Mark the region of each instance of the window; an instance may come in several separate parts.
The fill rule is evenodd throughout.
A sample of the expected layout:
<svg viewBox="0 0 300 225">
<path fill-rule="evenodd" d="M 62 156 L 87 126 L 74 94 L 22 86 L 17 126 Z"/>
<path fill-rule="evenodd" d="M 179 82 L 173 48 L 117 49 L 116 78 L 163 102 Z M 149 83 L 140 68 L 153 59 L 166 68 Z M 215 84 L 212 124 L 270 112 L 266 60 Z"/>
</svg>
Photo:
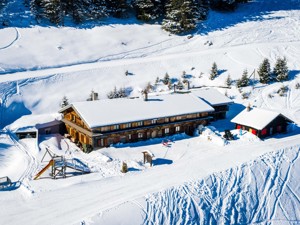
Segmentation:
<svg viewBox="0 0 300 225">
<path fill-rule="evenodd" d="M 158 123 L 157 122 L 157 119 L 152 119 L 151 123 L 154 124 Z"/>
<path fill-rule="evenodd" d="M 169 118 L 165 118 L 165 122 L 168 123 L 169 122 Z"/>
<path fill-rule="evenodd" d="M 175 129 L 176 132 L 179 132 L 180 130 L 180 126 L 176 126 Z"/>
<path fill-rule="evenodd" d="M 169 128 L 165 128 L 165 134 L 169 134 Z"/>
<path fill-rule="evenodd" d="M 143 138 L 143 133 L 138 133 L 138 138 Z"/>
<path fill-rule="evenodd" d="M 143 126 L 143 122 L 142 121 L 138 121 L 140 122 L 137 122 L 137 126 Z"/>
<path fill-rule="evenodd" d="M 74 115 L 72 115 L 72 121 L 75 122 L 76 120 L 76 116 Z"/>
<path fill-rule="evenodd" d="M 130 140 L 131 140 L 132 137 L 130 133 L 128 136 L 129 141 Z"/>
<path fill-rule="evenodd" d="M 176 120 L 181 120 L 183 118 L 180 116 L 176 116 Z"/>
<path fill-rule="evenodd" d="M 118 130 L 119 129 L 119 125 L 114 125 L 113 128 L 114 130 Z"/>
<path fill-rule="evenodd" d="M 130 128 L 131 127 L 131 123 L 127 123 L 125 126 L 125 128 Z"/>
<path fill-rule="evenodd" d="M 108 128 L 110 127 L 101 127 L 101 131 L 104 132 L 111 130 Z"/>
</svg>

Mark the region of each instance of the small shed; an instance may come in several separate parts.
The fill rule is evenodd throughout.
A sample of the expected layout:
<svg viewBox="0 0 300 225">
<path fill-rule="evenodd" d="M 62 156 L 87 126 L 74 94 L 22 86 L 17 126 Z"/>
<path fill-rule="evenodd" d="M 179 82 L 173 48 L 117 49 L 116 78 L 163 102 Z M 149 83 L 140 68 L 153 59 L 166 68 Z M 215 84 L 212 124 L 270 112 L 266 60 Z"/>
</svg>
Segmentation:
<svg viewBox="0 0 300 225">
<path fill-rule="evenodd" d="M 238 129 L 246 130 L 259 137 L 262 138 L 278 133 L 283 133 L 287 131 L 288 124 L 294 122 L 289 119 L 280 113 L 260 108 L 254 108 L 248 107 L 245 109 L 230 121 L 235 124 L 235 128 Z"/>
<path fill-rule="evenodd" d="M 61 120 L 61 115 L 59 114 L 45 114 L 41 115 L 27 115 L 23 116 L 5 128 L 11 131 L 17 135 L 19 139 L 26 138 L 35 138 L 39 135 L 48 134 L 52 134 L 59 133 L 63 134 L 65 129 L 65 125 L 64 124 Z"/>
</svg>

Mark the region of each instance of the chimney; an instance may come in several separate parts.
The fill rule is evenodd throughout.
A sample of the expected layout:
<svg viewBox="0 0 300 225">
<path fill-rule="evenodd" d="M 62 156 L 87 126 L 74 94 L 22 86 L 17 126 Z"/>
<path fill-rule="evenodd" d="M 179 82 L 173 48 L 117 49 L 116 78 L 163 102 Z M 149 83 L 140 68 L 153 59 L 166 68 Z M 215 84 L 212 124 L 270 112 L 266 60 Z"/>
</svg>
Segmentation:
<svg viewBox="0 0 300 225">
<path fill-rule="evenodd" d="M 145 88 L 145 90 L 143 90 L 143 93 L 142 91 L 144 101 L 148 101 L 148 92 Z"/>
<path fill-rule="evenodd" d="M 98 93 L 97 93 L 93 91 L 92 90 L 91 97 L 92 102 L 93 101 L 98 100 Z"/>
</svg>

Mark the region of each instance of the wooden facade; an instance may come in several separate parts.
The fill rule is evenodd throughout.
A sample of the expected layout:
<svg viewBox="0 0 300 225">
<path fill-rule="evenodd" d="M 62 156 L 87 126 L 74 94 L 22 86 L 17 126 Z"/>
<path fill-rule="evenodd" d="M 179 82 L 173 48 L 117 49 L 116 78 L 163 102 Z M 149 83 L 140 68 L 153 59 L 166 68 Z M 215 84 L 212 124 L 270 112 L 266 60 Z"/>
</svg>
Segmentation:
<svg viewBox="0 0 300 225">
<path fill-rule="evenodd" d="M 240 129 L 248 131 L 253 134 L 259 137 L 259 138 L 263 138 L 279 133 L 283 133 L 287 132 L 287 127 L 289 122 L 293 122 L 281 115 L 279 115 L 266 126 L 262 129 L 257 129 L 250 126 L 246 126 L 240 123 L 237 123 L 235 126 L 236 129 Z"/>
<path fill-rule="evenodd" d="M 77 112 L 71 107 L 63 111 L 63 121 L 66 126 L 67 132 L 71 137 L 72 141 L 79 144 L 86 151 L 110 146 L 110 144 L 135 142 L 152 138 L 163 137 L 179 133 L 185 133 L 189 135 L 192 135 L 196 128 L 200 125 L 205 125 L 212 119 L 211 112 L 196 113 L 159 118 L 147 119 L 149 120 L 135 121 L 118 124 L 114 124 L 96 127 L 91 129 L 87 125 Z"/>
<path fill-rule="evenodd" d="M 228 104 L 226 104 L 222 105 L 213 106 L 212 104 L 212 106 L 215 110 L 212 114 L 212 115 L 214 119 L 215 120 L 224 119 L 226 118 L 226 114 L 229 109 L 229 108 Z"/>
</svg>

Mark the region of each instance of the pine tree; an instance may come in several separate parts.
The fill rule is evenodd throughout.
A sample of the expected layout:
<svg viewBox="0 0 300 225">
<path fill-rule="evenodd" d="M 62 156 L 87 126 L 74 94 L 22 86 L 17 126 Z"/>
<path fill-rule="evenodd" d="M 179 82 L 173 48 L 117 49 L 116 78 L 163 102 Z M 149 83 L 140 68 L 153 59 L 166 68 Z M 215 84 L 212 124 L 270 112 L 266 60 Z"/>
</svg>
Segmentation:
<svg viewBox="0 0 300 225">
<path fill-rule="evenodd" d="M 285 57 L 283 58 L 278 58 L 275 65 L 273 72 L 275 76 L 277 81 L 279 81 L 279 82 L 288 80 L 288 74 L 289 70 L 288 70 L 286 58 Z"/>
<path fill-rule="evenodd" d="M 42 0 L 32 0 L 30 3 L 30 8 L 31 12 L 37 20 L 38 20 L 43 17 L 42 12 Z"/>
<path fill-rule="evenodd" d="M 237 80 L 237 84 L 236 84 L 238 88 L 243 87 L 247 87 L 249 84 L 248 71 L 246 70 L 244 70 L 242 75 L 241 79 Z"/>
<path fill-rule="evenodd" d="M 198 11 L 196 6 L 192 0 L 169 0 L 167 4 L 166 5 L 166 13 L 162 23 L 162 28 L 172 33 L 177 34 L 193 30 L 196 26 L 196 22 L 199 16 Z"/>
<path fill-rule="evenodd" d="M 60 104 L 61 108 L 63 108 L 68 105 L 69 105 L 68 99 L 65 95 L 62 99 L 61 103 Z"/>
<path fill-rule="evenodd" d="M 158 14 L 155 11 L 155 7 L 154 2 L 151 1 L 153 0 L 135 0 L 134 2 L 135 12 L 136 10 L 136 15 L 137 19 L 142 20 L 147 22 L 155 19 L 158 18 Z"/>
<path fill-rule="evenodd" d="M 63 11 L 62 4 L 61 0 L 43 0 L 41 3 L 42 8 L 44 9 L 43 14 L 45 18 L 49 19 L 50 22 L 54 24 L 58 25 L 63 22 Z"/>
<path fill-rule="evenodd" d="M 232 80 L 230 74 L 229 74 L 226 79 L 225 82 L 225 83 L 229 88 L 231 86 L 232 82 Z"/>
<path fill-rule="evenodd" d="M 88 8 L 91 21 L 92 20 L 94 20 L 106 17 L 107 15 L 107 11 L 106 4 L 105 0 L 91 0 L 92 4 L 90 4 L 89 8 Z"/>
<path fill-rule="evenodd" d="M 129 7 L 126 0 L 106 0 L 106 2 L 107 12 L 112 16 L 118 18 L 122 18 L 126 17 L 126 13 Z"/>
<path fill-rule="evenodd" d="M 271 70 L 269 61 L 266 57 L 260 65 L 257 72 L 259 76 L 260 82 L 266 84 L 270 82 L 271 78 Z"/>
<path fill-rule="evenodd" d="M 211 69 L 210 74 L 210 79 L 213 80 L 217 77 L 218 73 L 218 71 L 217 64 L 214 62 Z"/>
<path fill-rule="evenodd" d="M 118 96 L 119 98 L 123 98 L 127 97 L 126 93 L 125 88 L 120 88 L 118 92 Z"/>
<path fill-rule="evenodd" d="M 163 82 L 166 86 L 168 84 L 170 80 L 170 75 L 169 77 L 168 73 L 166 73 L 163 80 Z"/>
<path fill-rule="evenodd" d="M 160 83 L 160 78 L 158 76 L 155 81 L 155 85 L 158 85 L 159 81 Z"/>
<path fill-rule="evenodd" d="M 184 87 L 183 83 L 179 80 L 176 86 L 176 87 L 178 90 L 182 90 Z"/>
</svg>

